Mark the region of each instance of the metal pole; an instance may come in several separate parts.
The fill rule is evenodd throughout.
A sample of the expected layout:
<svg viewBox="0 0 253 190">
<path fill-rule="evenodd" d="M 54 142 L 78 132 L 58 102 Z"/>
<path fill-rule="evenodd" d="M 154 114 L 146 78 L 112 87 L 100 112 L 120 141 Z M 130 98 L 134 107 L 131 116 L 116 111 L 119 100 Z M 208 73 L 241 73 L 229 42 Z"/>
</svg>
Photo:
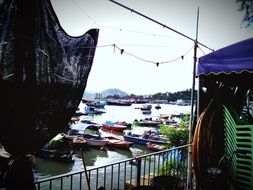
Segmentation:
<svg viewBox="0 0 253 190">
<path fill-rule="evenodd" d="M 186 38 L 194 42 L 196 41 L 192 38 L 172 28 L 167 26 L 166 25 L 161 23 L 161 22 L 155 20 L 139 12 L 124 5 L 120 3 L 113 0 L 109 0 L 109 1 L 114 3 L 126 9 L 143 17 L 153 22 L 155 22 L 155 23 L 160 25 L 164 28 L 166 28 Z M 214 50 L 203 44 L 199 42 L 196 43 L 212 51 L 214 51 Z"/>
<path fill-rule="evenodd" d="M 199 13 L 199 8 L 198 6 L 197 15 L 196 33 L 196 39 L 194 42 L 194 54 L 193 71 L 192 82 L 191 99 L 191 115 L 189 125 L 189 143 L 192 143 L 192 132 L 194 117 L 194 108 L 195 90 L 195 78 L 196 68 L 197 56 L 197 52 L 198 42 L 197 44 L 198 36 L 198 31 Z M 188 161 L 187 178 L 187 189 L 190 190 L 192 189 L 192 172 L 192 145 L 190 145 L 188 151 Z"/>
<path fill-rule="evenodd" d="M 90 185 L 90 179 L 89 179 L 87 171 L 85 162 L 83 154 L 83 152 L 82 148 L 80 148 L 80 152 L 83 164 L 84 170 L 84 171 L 86 178 L 88 189 L 89 190 L 91 190 Z"/>
</svg>

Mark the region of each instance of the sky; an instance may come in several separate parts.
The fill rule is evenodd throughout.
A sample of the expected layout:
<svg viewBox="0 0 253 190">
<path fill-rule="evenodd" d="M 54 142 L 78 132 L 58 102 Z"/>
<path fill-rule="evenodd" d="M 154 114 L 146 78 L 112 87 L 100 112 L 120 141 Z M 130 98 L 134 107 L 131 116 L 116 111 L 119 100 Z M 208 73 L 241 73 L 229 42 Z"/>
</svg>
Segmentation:
<svg viewBox="0 0 253 190">
<path fill-rule="evenodd" d="M 107 0 L 51 0 L 53 6 L 61 25 L 68 34 L 72 36 L 78 36 L 82 35 L 90 29 L 95 28 L 99 28 L 99 35 L 98 42 L 92 68 L 89 75 L 85 91 L 96 92 L 100 92 L 109 88 L 117 88 L 124 91 L 129 94 L 143 95 L 154 94 L 160 92 L 175 92 L 192 88 L 194 42 L 176 33 L 113 3 Z M 248 38 L 253 37 L 253 28 L 242 28 L 241 21 L 244 15 L 237 10 L 239 5 L 234 2 L 237 0 L 129 0 L 115 0 L 118 2 L 155 20 L 193 39 L 196 39 L 196 30 L 198 34 L 198 41 L 210 48 L 216 50 L 229 45 Z M 197 58 L 198 58 L 212 51 L 202 46 L 197 49 Z M 198 31 L 197 28 L 197 12 L 199 6 Z M 122 54 L 121 49 L 125 51 Z"/>
</svg>

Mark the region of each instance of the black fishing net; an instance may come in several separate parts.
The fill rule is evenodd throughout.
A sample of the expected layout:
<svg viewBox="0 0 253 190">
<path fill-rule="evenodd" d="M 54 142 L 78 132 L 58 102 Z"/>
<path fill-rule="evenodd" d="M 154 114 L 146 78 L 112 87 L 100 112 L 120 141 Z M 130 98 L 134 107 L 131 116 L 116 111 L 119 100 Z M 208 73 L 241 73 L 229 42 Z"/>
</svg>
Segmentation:
<svg viewBox="0 0 253 190">
<path fill-rule="evenodd" d="M 74 114 L 81 100 L 92 64 L 95 52 L 99 31 L 95 29 L 88 30 L 84 35 L 77 37 L 72 37 L 66 34 L 60 25 L 52 6 L 49 0 L 9 0 L 0 5 L 0 94 L 1 92 L 0 105 L 1 112 L 0 119 L 0 142 L 5 148 L 9 152 L 16 155 L 25 153 L 35 151 L 51 139 L 60 132 L 64 132 L 68 125 L 69 120 Z"/>
</svg>

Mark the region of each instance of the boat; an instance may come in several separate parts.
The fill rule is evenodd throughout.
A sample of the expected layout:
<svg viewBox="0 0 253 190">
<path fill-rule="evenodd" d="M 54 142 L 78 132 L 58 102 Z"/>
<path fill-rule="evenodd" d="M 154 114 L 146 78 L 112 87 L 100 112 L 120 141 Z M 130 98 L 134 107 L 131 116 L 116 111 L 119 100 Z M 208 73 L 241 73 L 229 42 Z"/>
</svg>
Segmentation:
<svg viewBox="0 0 253 190">
<path fill-rule="evenodd" d="M 159 144 L 151 142 L 147 142 L 146 145 L 147 148 L 154 151 L 161 151 L 167 149 L 167 146 L 163 144 Z"/>
<path fill-rule="evenodd" d="M 148 130 L 150 131 L 145 131 L 143 135 L 137 134 L 133 134 L 130 132 L 124 135 L 123 136 L 126 141 L 128 141 L 143 145 L 146 145 L 147 142 L 150 142 L 160 144 L 166 144 L 168 143 L 168 139 L 158 134 L 160 133 L 156 131 L 158 130 Z"/>
<path fill-rule="evenodd" d="M 156 104 L 155 107 L 155 109 L 161 109 L 161 105 L 160 104 Z"/>
<path fill-rule="evenodd" d="M 150 110 L 142 110 L 142 114 L 147 115 L 149 115 L 153 112 Z"/>
<path fill-rule="evenodd" d="M 132 104 L 132 102 L 127 100 L 108 100 L 107 103 L 107 105 L 111 105 L 122 106 L 131 106 Z"/>
<path fill-rule="evenodd" d="M 126 128 L 127 130 L 127 126 L 126 125 L 122 125 L 118 124 L 115 122 L 110 121 L 106 121 L 102 126 L 101 128 L 104 130 L 112 131 L 121 132 L 123 132 Z"/>
<path fill-rule="evenodd" d="M 154 127 L 159 127 L 161 123 L 160 121 L 156 119 L 156 120 L 151 119 L 153 118 L 144 118 L 146 119 L 141 119 L 139 120 L 135 119 L 134 122 L 135 125 L 143 126 Z"/>
<path fill-rule="evenodd" d="M 74 152 L 71 147 L 71 139 L 63 133 L 60 133 L 57 135 L 42 147 L 42 148 L 37 151 L 36 150 L 35 156 L 37 156 L 44 159 L 57 161 L 62 162 L 73 162 L 73 156 Z"/>
<path fill-rule="evenodd" d="M 78 150 L 83 149 L 87 149 L 87 142 L 83 137 L 79 136 L 73 136 L 72 141 L 73 150 L 74 149 Z"/>
<path fill-rule="evenodd" d="M 127 126 L 128 130 L 130 127 L 131 129 L 132 123 L 128 123 L 125 121 L 117 121 L 116 124 Z"/>
<path fill-rule="evenodd" d="M 100 109 L 96 108 L 95 107 L 86 105 L 85 107 L 84 105 L 84 115 L 90 115 L 101 114 L 105 113 L 105 111 Z"/>
<path fill-rule="evenodd" d="M 101 127 L 95 124 L 91 124 L 85 123 L 79 122 L 81 123 L 74 124 L 70 126 L 70 130 L 68 132 L 69 135 L 72 136 L 79 136 L 83 137 L 84 140 L 86 140 L 87 145 L 94 147 L 101 148 L 103 148 L 106 144 L 108 140 L 100 136 L 99 128 Z"/>
<path fill-rule="evenodd" d="M 139 109 L 144 110 L 151 110 L 152 109 L 152 105 L 150 104 L 145 104 Z"/>
<path fill-rule="evenodd" d="M 55 161 L 60 162 L 69 163 L 73 163 L 74 161 L 73 157 L 74 153 L 74 151 L 72 150 L 68 150 L 50 149 L 45 146 L 35 153 L 35 157 L 36 156 L 43 159 Z"/>
<path fill-rule="evenodd" d="M 103 100 L 92 100 L 94 101 L 90 101 L 86 103 L 86 105 L 96 108 L 104 108 L 107 103 L 107 101 Z"/>
<path fill-rule="evenodd" d="M 107 144 L 108 140 L 103 137 L 99 136 L 101 135 L 91 134 L 84 134 L 83 137 L 86 141 L 87 145 L 89 145 L 96 148 L 105 148 L 103 147 Z"/>
<path fill-rule="evenodd" d="M 123 149 L 126 150 L 130 148 L 134 143 L 133 142 L 127 141 L 123 139 L 113 136 L 107 136 L 103 138 L 106 138 L 108 140 L 107 145 L 113 148 Z"/>
</svg>

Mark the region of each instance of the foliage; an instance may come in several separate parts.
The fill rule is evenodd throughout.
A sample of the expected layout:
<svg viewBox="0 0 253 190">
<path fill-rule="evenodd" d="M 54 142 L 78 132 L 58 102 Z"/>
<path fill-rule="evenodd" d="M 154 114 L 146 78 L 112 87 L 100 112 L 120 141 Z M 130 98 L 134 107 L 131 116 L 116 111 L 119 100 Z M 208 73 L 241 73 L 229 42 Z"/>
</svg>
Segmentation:
<svg viewBox="0 0 253 190">
<path fill-rule="evenodd" d="M 189 132 L 188 128 L 184 127 L 169 127 L 165 125 L 160 125 L 161 133 L 165 135 L 169 140 L 171 146 L 175 146 L 175 147 L 183 145 L 188 143 L 189 133 Z"/>
<path fill-rule="evenodd" d="M 186 116 L 185 114 L 181 120 L 180 119 L 179 126 L 182 128 L 188 128 L 189 124 L 190 116 L 190 114 L 186 114 Z"/>
<path fill-rule="evenodd" d="M 163 93 L 160 92 L 153 95 L 152 94 L 152 99 L 156 99 L 165 100 L 171 101 L 173 102 L 178 100 L 179 99 L 187 100 L 191 100 L 191 89 L 186 89 L 188 90 L 180 91 L 173 93 L 169 92 Z M 195 94 L 197 94 L 197 91 L 195 91 Z"/>
<path fill-rule="evenodd" d="M 165 161 L 163 165 L 160 167 L 159 168 L 159 172 L 160 170 L 162 174 L 168 174 L 174 176 L 176 176 L 182 178 L 182 179 L 186 177 L 186 173 L 187 173 L 186 171 L 187 167 L 185 163 L 186 162 L 180 161 L 176 161 L 172 159 L 168 159 L 170 160 Z"/>
<path fill-rule="evenodd" d="M 247 27 L 253 26 L 253 0 L 236 0 L 236 3 L 240 4 L 239 5 L 238 11 L 239 9 L 239 11 L 244 13 L 244 18 L 243 16 L 242 24 L 244 24 L 246 28 Z"/>
</svg>

